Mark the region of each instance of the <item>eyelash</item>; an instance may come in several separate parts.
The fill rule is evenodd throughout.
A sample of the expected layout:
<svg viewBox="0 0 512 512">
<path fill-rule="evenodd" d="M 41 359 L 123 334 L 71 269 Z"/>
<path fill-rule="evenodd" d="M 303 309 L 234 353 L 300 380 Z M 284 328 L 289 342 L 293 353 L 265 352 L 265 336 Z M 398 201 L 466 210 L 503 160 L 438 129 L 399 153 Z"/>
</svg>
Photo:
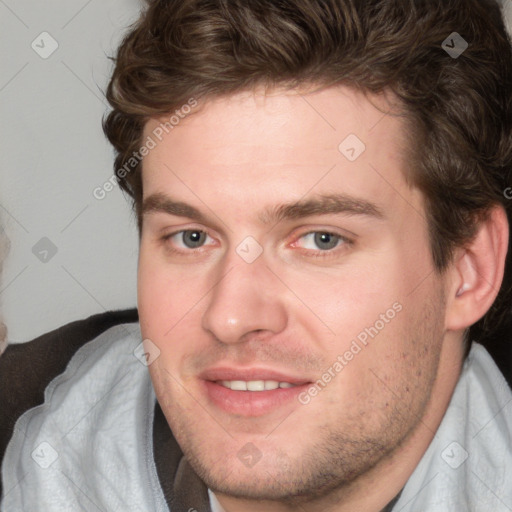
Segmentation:
<svg viewBox="0 0 512 512">
<path fill-rule="evenodd" d="M 336 237 L 338 240 L 338 244 L 334 248 L 326 250 L 316 249 L 318 250 L 306 249 L 298 247 L 298 249 L 306 252 L 308 257 L 321 258 L 328 258 L 338 254 L 341 251 L 353 245 L 354 241 L 338 233 L 330 231 L 318 230 L 314 230 L 303 233 L 297 237 L 296 241 L 291 244 L 292 246 L 302 239 L 310 235 L 319 234 L 325 234 Z"/>
<path fill-rule="evenodd" d="M 292 244 L 288 244 L 292 246 L 302 239 L 309 235 L 316 234 L 326 234 L 337 237 L 339 241 L 337 246 L 328 250 L 323 250 L 319 249 L 315 251 L 310 249 L 304 249 L 299 247 L 298 249 L 307 252 L 308 257 L 321 258 L 327 258 L 332 256 L 344 248 L 351 247 L 355 241 L 335 232 L 324 230 L 313 230 L 300 234 Z M 188 232 L 194 232 L 205 233 L 210 238 L 212 238 L 204 229 L 195 229 L 191 228 L 189 229 L 183 229 L 163 236 L 161 239 L 164 244 L 169 245 L 169 241 L 175 236 Z M 197 248 L 181 249 L 177 249 L 173 247 L 167 249 L 171 252 L 181 254 L 200 254 L 205 246 L 201 246 Z"/>
</svg>

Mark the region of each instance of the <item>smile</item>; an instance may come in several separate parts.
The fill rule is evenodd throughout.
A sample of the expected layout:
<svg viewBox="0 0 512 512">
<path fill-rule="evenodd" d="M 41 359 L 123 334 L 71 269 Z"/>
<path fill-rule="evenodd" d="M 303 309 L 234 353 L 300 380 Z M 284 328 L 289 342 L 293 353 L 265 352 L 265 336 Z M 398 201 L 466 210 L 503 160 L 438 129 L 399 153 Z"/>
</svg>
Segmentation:
<svg viewBox="0 0 512 512">
<path fill-rule="evenodd" d="M 230 389 L 234 391 L 256 391 L 256 392 L 287 388 L 291 388 L 297 385 L 287 382 L 281 382 L 273 380 L 253 380 L 249 381 L 237 380 L 228 381 L 227 379 L 222 381 L 215 382 L 226 388 Z"/>
</svg>

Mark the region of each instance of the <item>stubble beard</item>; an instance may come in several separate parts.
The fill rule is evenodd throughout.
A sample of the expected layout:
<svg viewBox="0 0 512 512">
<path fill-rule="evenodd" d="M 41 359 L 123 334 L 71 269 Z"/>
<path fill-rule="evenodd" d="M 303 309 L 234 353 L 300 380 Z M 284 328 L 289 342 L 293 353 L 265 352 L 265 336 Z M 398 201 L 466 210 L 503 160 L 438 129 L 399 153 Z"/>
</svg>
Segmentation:
<svg viewBox="0 0 512 512">
<path fill-rule="evenodd" d="M 238 443 L 235 434 L 230 438 L 227 433 L 221 434 L 221 427 L 208 430 L 207 423 L 213 419 L 205 414 L 204 431 L 197 431 L 198 418 L 189 418 L 190 414 L 179 405 L 179 401 L 169 400 L 163 409 L 178 442 L 188 462 L 207 486 L 217 494 L 222 494 L 241 499 L 276 502 L 294 509 L 299 506 L 305 507 L 321 500 L 325 505 L 338 502 L 343 494 L 349 492 L 356 482 L 373 468 L 399 450 L 421 423 L 436 379 L 441 341 L 443 334 L 439 327 L 444 301 L 440 296 L 425 306 L 422 317 L 401 334 L 409 339 L 410 353 L 406 364 L 397 362 L 391 370 L 376 365 L 374 371 L 376 386 L 367 392 L 364 399 L 348 418 L 342 407 L 337 421 L 318 425 L 313 432 L 305 433 L 302 445 L 298 443 L 292 454 L 277 446 L 270 450 L 262 446 L 263 457 L 252 469 L 244 468 L 236 456 Z M 379 389 L 378 403 L 368 407 L 374 389 Z M 401 375 L 394 383 L 385 377 L 390 374 Z M 208 432 L 225 438 L 208 439 Z M 172 383 L 162 383 L 164 388 Z M 287 425 L 294 425 L 293 419 Z M 280 428 L 286 428 L 286 421 Z"/>
</svg>

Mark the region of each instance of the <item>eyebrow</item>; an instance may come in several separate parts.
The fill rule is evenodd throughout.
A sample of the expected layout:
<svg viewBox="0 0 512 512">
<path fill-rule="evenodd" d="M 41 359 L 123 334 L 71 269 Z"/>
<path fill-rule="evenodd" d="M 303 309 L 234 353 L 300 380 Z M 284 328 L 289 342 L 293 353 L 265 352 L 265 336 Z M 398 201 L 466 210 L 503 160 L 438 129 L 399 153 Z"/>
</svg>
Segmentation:
<svg viewBox="0 0 512 512">
<path fill-rule="evenodd" d="M 190 218 L 199 222 L 205 222 L 206 218 L 198 209 L 186 203 L 175 201 L 171 198 L 161 193 L 155 193 L 146 198 L 143 202 L 141 210 L 141 214 L 144 215 L 151 213 L 165 213 L 171 215 Z"/>
<path fill-rule="evenodd" d="M 264 224 L 278 223 L 284 220 L 294 220 L 317 215 L 340 214 L 366 216 L 381 219 L 385 218 L 383 211 L 375 204 L 364 199 L 342 194 L 330 194 L 317 196 L 307 199 L 275 206 L 267 208 L 258 215 L 258 220 Z M 177 201 L 161 193 L 154 193 L 144 200 L 141 211 L 142 215 L 158 212 L 176 216 L 189 218 L 202 223 L 206 222 L 207 217 L 197 209 L 189 204 Z"/>
<path fill-rule="evenodd" d="M 382 219 L 385 217 L 383 211 L 375 204 L 362 198 L 358 198 L 343 194 L 333 194 L 329 195 L 321 195 L 312 198 L 291 203 L 284 204 L 269 208 L 260 214 L 259 218 L 262 223 L 276 223 L 286 220 L 293 220 L 318 215 L 338 214 L 353 215 L 359 215 Z"/>
</svg>

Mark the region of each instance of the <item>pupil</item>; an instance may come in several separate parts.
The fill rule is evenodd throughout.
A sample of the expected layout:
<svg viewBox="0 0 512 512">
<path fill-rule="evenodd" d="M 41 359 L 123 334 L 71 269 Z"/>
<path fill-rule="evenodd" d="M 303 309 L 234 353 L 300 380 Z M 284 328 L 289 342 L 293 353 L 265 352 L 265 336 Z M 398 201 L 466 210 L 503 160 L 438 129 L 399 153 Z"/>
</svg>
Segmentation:
<svg viewBox="0 0 512 512">
<path fill-rule="evenodd" d="M 315 233 L 315 243 L 319 248 L 324 249 L 331 249 L 336 247 L 338 241 L 336 236 L 332 234 L 328 233 Z"/>
</svg>

